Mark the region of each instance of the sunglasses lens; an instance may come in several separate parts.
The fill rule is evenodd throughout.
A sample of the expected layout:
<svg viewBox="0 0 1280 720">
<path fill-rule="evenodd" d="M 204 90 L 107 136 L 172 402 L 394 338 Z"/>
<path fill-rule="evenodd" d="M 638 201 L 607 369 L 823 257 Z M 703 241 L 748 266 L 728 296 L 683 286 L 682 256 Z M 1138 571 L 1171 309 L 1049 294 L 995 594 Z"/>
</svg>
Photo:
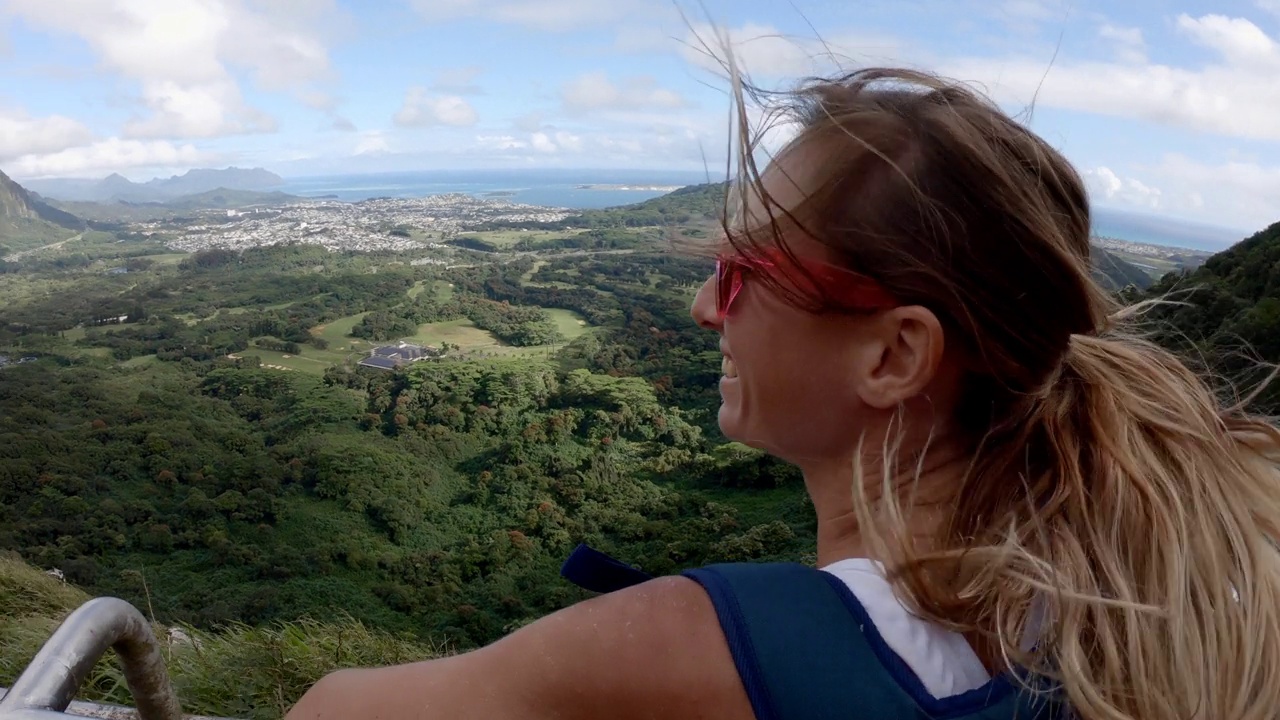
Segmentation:
<svg viewBox="0 0 1280 720">
<path fill-rule="evenodd" d="M 739 269 L 733 260 L 725 258 L 718 258 L 716 262 L 716 291 L 717 311 L 721 318 L 725 316 L 739 286 L 740 278 Z"/>
<path fill-rule="evenodd" d="M 715 272 L 716 308 L 718 313 L 723 316 L 725 311 L 727 292 L 725 280 L 726 276 L 726 261 L 718 257 L 716 260 Z"/>
</svg>

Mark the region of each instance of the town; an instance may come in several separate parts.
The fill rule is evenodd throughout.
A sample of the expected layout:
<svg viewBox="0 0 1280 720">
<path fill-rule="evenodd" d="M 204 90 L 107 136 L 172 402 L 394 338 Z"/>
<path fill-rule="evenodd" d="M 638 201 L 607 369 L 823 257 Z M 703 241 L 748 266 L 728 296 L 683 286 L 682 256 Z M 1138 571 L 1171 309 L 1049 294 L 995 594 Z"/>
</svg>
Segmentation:
<svg viewBox="0 0 1280 720">
<path fill-rule="evenodd" d="M 494 222 L 558 222 L 576 213 L 569 210 L 512 203 L 504 200 L 481 199 L 460 193 L 414 198 L 376 198 L 353 203 L 325 199 L 241 210 L 211 210 L 198 212 L 195 223 L 177 225 L 171 220 L 141 222 L 135 227 L 140 233 L 177 234 L 165 244 L 176 251 L 193 252 L 213 248 L 237 250 L 289 243 L 320 245 L 332 251 L 401 251 L 441 247 L 441 242 L 471 228 Z"/>
</svg>

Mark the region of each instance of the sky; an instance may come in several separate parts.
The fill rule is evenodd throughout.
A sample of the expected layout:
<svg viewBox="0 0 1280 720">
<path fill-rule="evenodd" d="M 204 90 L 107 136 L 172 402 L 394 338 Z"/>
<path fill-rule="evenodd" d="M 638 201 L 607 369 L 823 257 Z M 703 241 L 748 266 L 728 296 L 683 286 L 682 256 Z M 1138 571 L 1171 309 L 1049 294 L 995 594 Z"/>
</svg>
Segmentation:
<svg viewBox="0 0 1280 720">
<path fill-rule="evenodd" d="M 700 47 L 722 35 L 732 39 L 735 55 L 758 86 L 782 88 L 805 76 L 869 65 L 907 65 L 972 83 L 1064 152 L 1086 178 L 1095 204 L 1251 231 L 1280 219 L 1280 0 L 857 0 L 67 0 L 0 0 L 0 169 L 17 179 L 122 175 L 140 181 L 195 167 L 265 167 L 287 177 L 367 172 L 487 168 L 615 168 L 702 170 L 723 178 L 731 107 L 724 72 Z"/>
</svg>

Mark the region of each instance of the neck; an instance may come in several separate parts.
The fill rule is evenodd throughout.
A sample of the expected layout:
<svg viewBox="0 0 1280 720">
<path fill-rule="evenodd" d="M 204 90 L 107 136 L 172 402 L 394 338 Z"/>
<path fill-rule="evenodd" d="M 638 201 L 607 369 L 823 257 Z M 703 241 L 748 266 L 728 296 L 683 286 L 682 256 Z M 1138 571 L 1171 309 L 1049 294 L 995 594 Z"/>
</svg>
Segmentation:
<svg viewBox="0 0 1280 720">
<path fill-rule="evenodd" d="M 805 485 L 814 504 L 817 521 L 817 565 L 822 567 L 847 558 L 864 558 L 881 559 L 865 541 L 854 506 L 853 459 L 802 467 Z M 968 461 L 964 455 L 933 445 L 924 465 L 906 461 L 894 470 L 893 487 L 900 488 L 902 506 L 909 534 L 917 540 L 921 549 L 939 532 Z M 883 464 L 868 457 L 863 462 L 864 495 L 872 505 L 872 514 L 877 513 L 883 482 Z"/>
</svg>

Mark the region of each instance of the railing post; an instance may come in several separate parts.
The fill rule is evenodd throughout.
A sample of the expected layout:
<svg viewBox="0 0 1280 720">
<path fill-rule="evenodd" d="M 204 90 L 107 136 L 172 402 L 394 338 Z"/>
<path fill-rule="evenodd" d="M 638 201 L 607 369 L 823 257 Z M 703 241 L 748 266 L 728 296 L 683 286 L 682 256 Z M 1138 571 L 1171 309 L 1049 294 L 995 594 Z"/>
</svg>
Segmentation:
<svg viewBox="0 0 1280 720">
<path fill-rule="evenodd" d="M 125 676 L 141 720 L 181 720 L 182 712 L 169 680 L 160 647 L 148 622 L 132 605 L 118 598 L 103 597 L 88 601 L 68 616 L 14 684 L 0 702 L 0 719 L 44 716 L 45 712 L 60 713 L 65 710 L 97 662 L 108 648 L 113 648 L 121 660 Z"/>
</svg>

